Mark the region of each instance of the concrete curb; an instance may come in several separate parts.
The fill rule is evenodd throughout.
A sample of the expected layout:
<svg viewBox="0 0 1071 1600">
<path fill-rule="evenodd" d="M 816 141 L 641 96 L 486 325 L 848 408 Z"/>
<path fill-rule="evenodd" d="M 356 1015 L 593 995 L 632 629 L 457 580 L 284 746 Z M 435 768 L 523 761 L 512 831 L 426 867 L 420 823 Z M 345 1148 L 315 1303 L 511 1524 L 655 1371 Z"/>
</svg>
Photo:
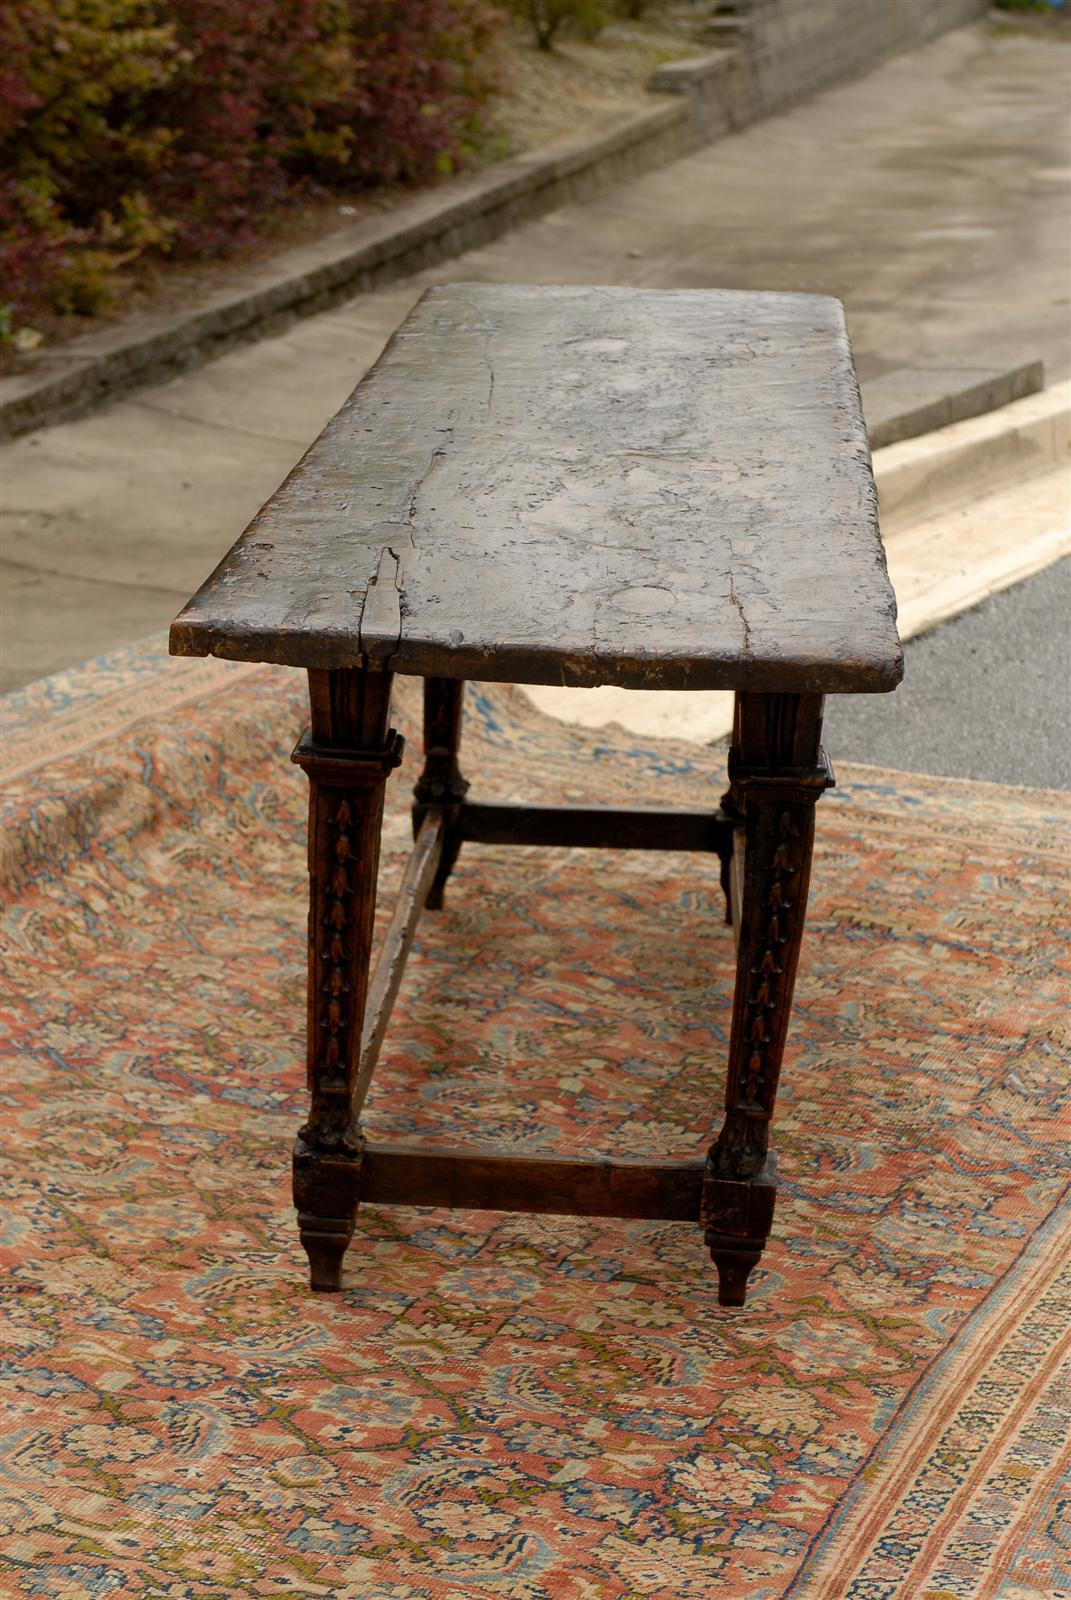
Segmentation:
<svg viewBox="0 0 1071 1600">
<path fill-rule="evenodd" d="M 890 572 L 898 598 L 898 625 L 903 640 L 915 639 L 1008 588 L 1013 587 L 1071 554 L 1071 497 L 1067 472 L 1056 468 L 893 533 L 886 546 Z"/>
<path fill-rule="evenodd" d="M 249 271 L 240 287 L 219 291 L 191 313 L 133 319 L 121 330 L 90 335 L 34 359 L 37 371 L 4 380 L 0 414 L 0 439 L 13 437 L 77 415 L 133 389 L 205 363 L 232 347 L 265 337 L 367 290 L 398 280 L 500 236 L 514 226 L 617 180 L 660 167 L 726 132 L 743 120 L 733 52 L 722 50 L 661 67 L 652 78 L 650 91 L 674 99 L 614 120 L 596 134 L 526 154 L 417 197 L 383 217 L 366 218 L 329 240 L 292 249 Z"/>
<path fill-rule="evenodd" d="M 1071 380 L 985 414 L 879 450 L 873 455 L 883 530 L 886 535 L 945 509 L 1071 461 Z"/>
<path fill-rule="evenodd" d="M 863 401 L 871 450 L 876 451 L 906 439 L 912 439 L 984 413 L 991 412 L 1044 388 L 1044 363 L 1039 359 L 1008 370 L 976 367 L 906 367 L 887 372 L 863 385 Z"/>
</svg>

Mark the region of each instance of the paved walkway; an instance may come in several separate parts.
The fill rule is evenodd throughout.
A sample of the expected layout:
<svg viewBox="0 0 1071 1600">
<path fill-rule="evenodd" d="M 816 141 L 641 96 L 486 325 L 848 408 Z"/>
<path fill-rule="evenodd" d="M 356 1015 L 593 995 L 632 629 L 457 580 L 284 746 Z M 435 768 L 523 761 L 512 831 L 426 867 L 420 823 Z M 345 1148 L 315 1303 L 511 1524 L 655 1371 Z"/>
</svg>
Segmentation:
<svg viewBox="0 0 1071 1600">
<path fill-rule="evenodd" d="M 1067 269 L 1067 48 L 1049 39 L 997 32 L 982 24 L 950 34 L 870 75 L 655 173 L 554 213 L 450 264 L 333 311 L 164 386 L 142 392 L 97 414 L 18 441 L 5 452 L 6 549 L 3 565 L 5 689 L 164 627 L 338 406 L 426 283 L 451 278 L 737 287 L 830 292 L 844 297 L 863 380 L 902 365 L 999 366 L 1043 356 L 1052 380 L 1071 373 Z"/>
</svg>

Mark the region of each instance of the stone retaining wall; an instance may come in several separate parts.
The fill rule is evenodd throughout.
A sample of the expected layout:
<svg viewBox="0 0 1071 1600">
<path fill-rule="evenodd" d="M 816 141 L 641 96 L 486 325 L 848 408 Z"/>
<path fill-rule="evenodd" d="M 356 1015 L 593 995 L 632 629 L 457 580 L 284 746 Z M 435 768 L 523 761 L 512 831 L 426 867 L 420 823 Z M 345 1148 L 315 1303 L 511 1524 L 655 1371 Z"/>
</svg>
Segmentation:
<svg viewBox="0 0 1071 1600">
<path fill-rule="evenodd" d="M 741 51 L 746 82 L 745 95 L 749 119 L 767 115 L 805 96 L 870 69 L 889 56 L 915 48 L 944 31 L 977 20 L 989 10 L 989 0 L 738 0 L 735 10 L 741 25 L 722 37 L 722 42 L 736 44 Z"/>
</svg>

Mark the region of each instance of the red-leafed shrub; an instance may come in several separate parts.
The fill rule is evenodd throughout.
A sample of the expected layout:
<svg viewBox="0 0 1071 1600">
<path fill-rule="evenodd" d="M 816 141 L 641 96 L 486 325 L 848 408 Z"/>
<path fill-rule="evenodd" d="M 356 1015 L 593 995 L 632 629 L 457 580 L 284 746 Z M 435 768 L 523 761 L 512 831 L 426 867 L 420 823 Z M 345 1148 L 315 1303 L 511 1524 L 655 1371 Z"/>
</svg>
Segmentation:
<svg viewBox="0 0 1071 1600">
<path fill-rule="evenodd" d="M 153 193 L 161 209 L 177 223 L 175 248 L 185 254 L 215 254 L 254 235 L 257 215 L 283 198 L 307 168 L 301 159 L 306 141 L 314 141 L 318 117 L 347 93 L 352 73 L 344 30 L 347 13 L 361 8 L 356 0 L 171 0 L 167 7 L 183 63 L 157 100 L 158 111 L 174 134 Z"/>
<path fill-rule="evenodd" d="M 491 37 L 500 15 L 483 0 L 0 0 L 0 306 L 16 326 L 43 308 L 91 312 L 108 300 L 117 267 L 149 249 L 181 255 L 217 254 L 252 238 L 265 211 L 308 183 L 345 188 L 448 171 L 459 161 L 491 76 Z"/>
<path fill-rule="evenodd" d="M 302 153 L 326 179 L 374 182 L 399 178 L 420 178 L 452 169 L 459 160 L 474 113 L 489 90 L 489 48 L 502 15 L 482 0 L 352 0 L 347 6 L 346 46 L 351 72 L 346 90 L 334 105 L 324 107 Z"/>
</svg>

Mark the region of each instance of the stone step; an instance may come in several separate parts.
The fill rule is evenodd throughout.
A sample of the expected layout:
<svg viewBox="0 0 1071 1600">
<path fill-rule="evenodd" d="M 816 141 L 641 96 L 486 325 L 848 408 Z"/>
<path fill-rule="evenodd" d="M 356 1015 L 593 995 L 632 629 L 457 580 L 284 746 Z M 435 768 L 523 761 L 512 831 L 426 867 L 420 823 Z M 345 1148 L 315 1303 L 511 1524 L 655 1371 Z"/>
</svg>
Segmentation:
<svg viewBox="0 0 1071 1600">
<path fill-rule="evenodd" d="M 863 407 L 872 450 L 925 434 L 966 419 L 988 413 L 1041 390 L 1044 386 L 1044 363 L 1039 359 L 1005 370 L 981 366 L 933 367 L 905 367 L 892 370 L 862 384 Z"/>
</svg>

